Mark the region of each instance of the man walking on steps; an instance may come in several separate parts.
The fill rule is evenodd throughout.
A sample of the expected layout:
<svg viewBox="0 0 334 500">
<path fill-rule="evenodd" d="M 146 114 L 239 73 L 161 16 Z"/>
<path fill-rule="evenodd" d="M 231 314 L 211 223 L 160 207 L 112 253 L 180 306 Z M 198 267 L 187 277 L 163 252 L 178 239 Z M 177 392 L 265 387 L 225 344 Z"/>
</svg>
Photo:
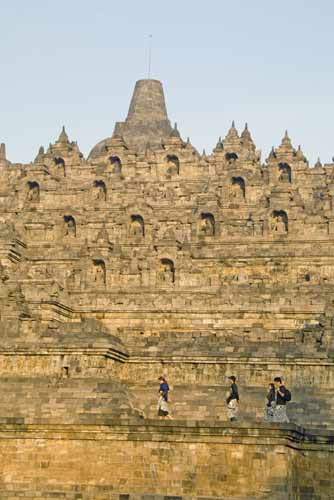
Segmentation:
<svg viewBox="0 0 334 500">
<path fill-rule="evenodd" d="M 228 378 L 230 382 L 230 389 L 227 395 L 226 404 L 227 402 L 227 411 L 228 417 L 231 422 L 236 421 L 237 417 L 238 410 L 239 398 L 238 389 L 236 383 L 236 377 L 232 375 L 228 377 Z"/>
<path fill-rule="evenodd" d="M 275 395 L 275 403 L 273 411 L 273 415 L 272 422 L 279 423 L 289 423 L 289 419 L 287 415 L 286 408 L 286 403 L 291 400 L 291 394 L 289 390 L 285 386 L 280 377 L 274 377 Z"/>
</svg>

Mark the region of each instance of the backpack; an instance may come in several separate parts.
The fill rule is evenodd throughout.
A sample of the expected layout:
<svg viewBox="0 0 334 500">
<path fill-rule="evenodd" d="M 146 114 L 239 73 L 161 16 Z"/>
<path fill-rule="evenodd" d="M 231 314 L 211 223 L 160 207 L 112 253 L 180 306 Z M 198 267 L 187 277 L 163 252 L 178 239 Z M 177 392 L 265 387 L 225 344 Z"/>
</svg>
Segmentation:
<svg viewBox="0 0 334 500">
<path fill-rule="evenodd" d="M 290 391 L 287 389 L 285 389 L 285 401 L 287 402 L 291 401 L 292 396 Z"/>
</svg>

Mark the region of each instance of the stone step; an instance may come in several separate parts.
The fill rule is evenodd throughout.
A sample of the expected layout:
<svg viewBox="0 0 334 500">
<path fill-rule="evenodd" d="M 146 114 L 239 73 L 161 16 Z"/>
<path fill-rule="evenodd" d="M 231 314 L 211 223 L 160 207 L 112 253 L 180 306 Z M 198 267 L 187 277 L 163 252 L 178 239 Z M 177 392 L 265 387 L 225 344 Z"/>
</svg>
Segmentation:
<svg viewBox="0 0 334 500">
<path fill-rule="evenodd" d="M 169 402 L 171 412 L 175 418 L 206 419 L 227 419 L 226 405 L 225 401 L 227 389 L 220 386 L 177 386 L 171 387 Z M 330 391 L 316 392 L 309 388 L 305 390 L 292 390 L 292 401 L 287 405 L 289 417 L 292 421 L 301 425 L 321 424 L 334 426 L 334 402 Z M 252 388 L 239 386 L 240 399 L 239 414 L 241 419 L 263 419 L 266 391 L 260 388 Z M 157 386 L 152 384 L 151 386 L 131 386 L 130 390 L 136 401 L 135 405 L 141 410 L 148 419 L 157 415 Z"/>
</svg>

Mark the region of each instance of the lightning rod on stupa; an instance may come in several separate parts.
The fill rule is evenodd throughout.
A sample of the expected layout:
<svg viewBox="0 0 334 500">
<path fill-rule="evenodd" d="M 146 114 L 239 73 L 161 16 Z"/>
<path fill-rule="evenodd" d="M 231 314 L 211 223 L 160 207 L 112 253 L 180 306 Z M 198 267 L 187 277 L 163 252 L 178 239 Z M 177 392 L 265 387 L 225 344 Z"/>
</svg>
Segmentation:
<svg viewBox="0 0 334 500">
<path fill-rule="evenodd" d="M 151 75 L 151 70 L 152 52 L 152 34 L 149 35 L 148 48 L 148 79 L 150 79 Z"/>
</svg>

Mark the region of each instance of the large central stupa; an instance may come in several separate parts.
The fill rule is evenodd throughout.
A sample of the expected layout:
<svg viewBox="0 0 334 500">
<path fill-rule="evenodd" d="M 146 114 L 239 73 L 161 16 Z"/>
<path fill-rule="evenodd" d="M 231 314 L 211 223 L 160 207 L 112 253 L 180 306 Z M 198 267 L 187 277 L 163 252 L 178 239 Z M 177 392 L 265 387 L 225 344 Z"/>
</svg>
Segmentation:
<svg viewBox="0 0 334 500">
<path fill-rule="evenodd" d="M 125 122 L 117 122 L 115 126 L 114 134 L 122 136 L 126 144 L 138 151 L 142 151 L 149 147 L 154 148 L 160 146 L 164 140 L 168 138 L 172 131 L 171 125 L 167 115 L 163 88 L 161 82 L 157 80 L 147 79 L 137 81 L 130 105 L 127 117 Z M 97 144 L 90 153 L 89 157 L 93 158 L 101 153 L 111 139 L 107 138 Z"/>
</svg>

